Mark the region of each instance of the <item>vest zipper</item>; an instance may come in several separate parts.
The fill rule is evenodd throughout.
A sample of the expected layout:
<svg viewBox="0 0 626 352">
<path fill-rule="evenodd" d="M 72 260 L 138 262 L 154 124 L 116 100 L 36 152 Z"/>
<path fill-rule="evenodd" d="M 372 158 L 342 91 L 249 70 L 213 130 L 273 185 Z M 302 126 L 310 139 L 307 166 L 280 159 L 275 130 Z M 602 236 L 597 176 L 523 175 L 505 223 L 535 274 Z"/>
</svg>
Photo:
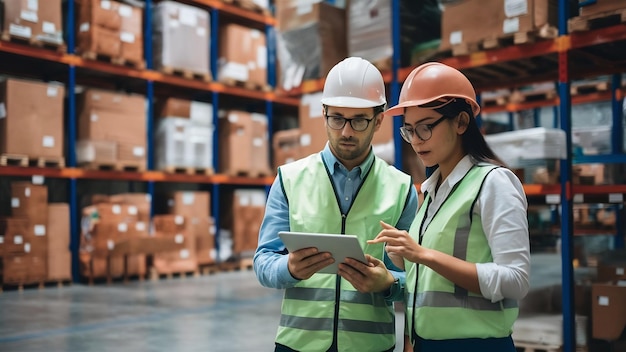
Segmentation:
<svg viewBox="0 0 626 352">
<path fill-rule="evenodd" d="M 335 300 L 335 307 L 333 323 L 333 338 L 331 346 L 328 351 L 338 351 L 338 340 L 337 342 L 338 334 L 339 307 L 340 303 L 341 283 L 341 276 L 337 275 L 336 277 Z M 347 217 L 345 213 L 341 215 L 342 220 L 341 229 L 341 233 L 345 234 L 346 219 Z"/>
</svg>

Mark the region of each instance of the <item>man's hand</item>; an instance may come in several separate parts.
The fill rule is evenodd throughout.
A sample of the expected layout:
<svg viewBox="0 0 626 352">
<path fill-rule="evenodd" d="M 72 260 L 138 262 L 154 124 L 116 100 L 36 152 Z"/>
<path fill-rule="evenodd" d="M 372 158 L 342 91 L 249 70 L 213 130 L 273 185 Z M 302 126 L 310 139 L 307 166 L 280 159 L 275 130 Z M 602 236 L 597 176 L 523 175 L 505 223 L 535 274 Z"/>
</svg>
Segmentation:
<svg viewBox="0 0 626 352">
<path fill-rule="evenodd" d="M 327 266 L 334 263 L 334 259 L 330 253 L 326 252 L 319 252 L 317 248 L 313 247 L 308 248 L 304 248 L 294 252 L 289 253 L 288 266 L 289 271 L 293 277 L 299 280 L 304 280 L 309 278 L 318 271 Z"/>
<path fill-rule="evenodd" d="M 338 274 L 343 278 L 350 282 L 358 291 L 363 293 L 374 292 L 381 292 L 388 289 L 393 283 L 395 279 L 387 269 L 383 262 L 369 255 L 365 255 L 369 263 L 365 264 L 352 258 L 347 258 L 345 262 L 338 265 L 339 269 Z"/>
</svg>

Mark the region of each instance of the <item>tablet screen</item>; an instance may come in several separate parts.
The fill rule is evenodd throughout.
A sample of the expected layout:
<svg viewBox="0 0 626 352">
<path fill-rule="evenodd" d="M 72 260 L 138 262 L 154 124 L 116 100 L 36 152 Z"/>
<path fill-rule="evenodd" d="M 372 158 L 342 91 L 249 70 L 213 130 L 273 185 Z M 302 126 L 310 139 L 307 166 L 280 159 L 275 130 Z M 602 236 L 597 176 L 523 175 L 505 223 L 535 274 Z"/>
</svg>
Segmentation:
<svg viewBox="0 0 626 352">
<path fill-rule="evenodd" d="M 316 247 L 321 252 L 330 252 L 335 260 L 334 263 L 318 271 L 318 273 L 325 273 L 336 274 L 338 269 L 338 264 L 344 262 L 346 257 L 356 259 L 364 263 L 368 263 L 356 236 L 352 235 L 295 232 L 281 231 L 279 235 L 286 247 L 290 252 L 309 247 Z"/>
</svg>

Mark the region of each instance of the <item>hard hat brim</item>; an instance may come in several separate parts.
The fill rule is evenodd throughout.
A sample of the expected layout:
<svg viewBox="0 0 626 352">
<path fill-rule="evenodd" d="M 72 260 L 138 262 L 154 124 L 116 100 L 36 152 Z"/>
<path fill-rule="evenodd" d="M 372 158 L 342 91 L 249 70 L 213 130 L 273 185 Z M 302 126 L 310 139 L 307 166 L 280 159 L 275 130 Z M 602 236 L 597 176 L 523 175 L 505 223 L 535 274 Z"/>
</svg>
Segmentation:
<svg viewBox="0 0 626 352">
<path fill-rule="evenodd" d="M 404 115 L 404 111 L 406 108 L 415 106 L 418 107 L 430 103 L 442 97 L 438 97 L 434 99 L 422 100 L 412 100 L 401 103 L 387 109 L 384 113 L 385 117 L 393 116 L 397 116 Z M 471 107 L 475 117 L 479 114 L 480 110 L 480 106 L 471 99 L 466 97 L 457 96 L 460 98 L 464 99 L 469 103 Z M 438 107 L 429 107 L 429 109 L 433 109 Z"/>
<path fill-rule="evenodd" d="M 375 102 L 370 100 L 353 97 L 328 97 L 322 99 L 321 103 L 328 106 L 338 107 L 353 108 L 368 108 L 373 107 L 380 106 L 385 104 L 385 102 Z"/>
</svg>

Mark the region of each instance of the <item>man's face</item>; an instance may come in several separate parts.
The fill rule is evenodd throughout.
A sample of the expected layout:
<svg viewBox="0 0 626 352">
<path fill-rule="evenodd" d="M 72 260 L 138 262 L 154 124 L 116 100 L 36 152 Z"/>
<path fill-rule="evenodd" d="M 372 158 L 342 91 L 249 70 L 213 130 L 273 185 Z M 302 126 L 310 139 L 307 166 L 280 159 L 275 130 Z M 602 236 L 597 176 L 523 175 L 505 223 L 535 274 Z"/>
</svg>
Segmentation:
<svg viewBox="0 0 626 352">
<path fill-rule="evenodd" d="M 380 127 L 382 115 L 374 116 L 374 108 L 348 108 L 328 106 L 325 112 L 325 122 L 326 130 L 331 150 L 336 157 L 349 169 L 359 165 L 366 157 L 370 149 L 374 132 Z M 350 120 L 353 120 L 351 125 Z"/>
</svg>

